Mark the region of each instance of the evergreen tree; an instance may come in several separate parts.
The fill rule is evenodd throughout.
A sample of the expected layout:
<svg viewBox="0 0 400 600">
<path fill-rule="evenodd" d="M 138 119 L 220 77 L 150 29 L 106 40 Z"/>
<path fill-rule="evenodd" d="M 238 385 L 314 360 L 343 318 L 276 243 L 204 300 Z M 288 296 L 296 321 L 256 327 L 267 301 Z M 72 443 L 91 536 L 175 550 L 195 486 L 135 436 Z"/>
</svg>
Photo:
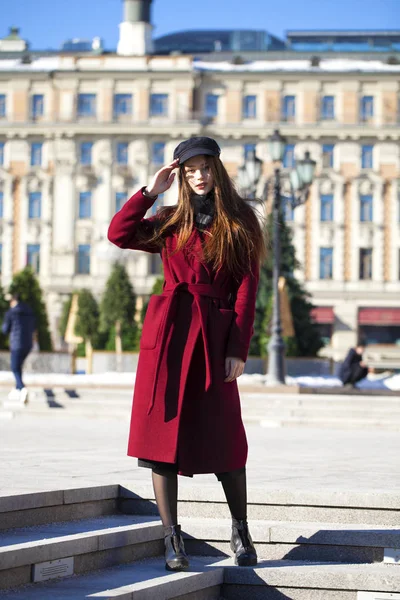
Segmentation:
<svg viewBox="0 0 400 600">
<path fill-rule="evenodd" d="M 150 297 L 155 294 L 159 295 L 163 292 L 164 275 L 159 275 L 161 276 L 158 276 L 153 285 L 152 291 L 151 292 Z M 147 310 L 150 298 L 145 302 L 144 301 L 143 306 L 141 312 L 141 324 L 143 325 L 144 320 Z"/>
<path fill-rule="evenodd" d="M 88 363 L 87 372 L 92 373 L 92 353 L 96 338 L 97 338 L 99 329 L 99 310 L 97 302 L 92 293 L 86 289 L 79 290 L 78 299 L 78 308 L 77 317 L 75 325 L 75 334 L 83 338 L 85 344 L 86 356 Z"/>
<path fill-rule="evenodd" d="M 311 311 L 313 306 L 310 300 L 310 295 L 295 277 L 294 272 L 300 265 L 295 256 L 295 251 L 292 241 L 292 232 L 281 217 L 280 222 L 281 258 L 281 273 L 286 279 L 295 335 L 291 338 L 285 338 L 287 356 L 315 356 L 319 350 L 324 346 L 317 327 L 311 320 Z M 250 353 L 262 356 L 266 356 L 272 316 L 273 296 L 272 290 L 273 258 L 271 244 L 273 237 L 272 213 L 267 220 L 266 233 L 269 249 L 267 258 L 261 269 L 259 286 L 256 303 L 255 332 L 251 344 Z"/>
<path fill-rule="evenodd" d="M 37 326 L 37 337 L 40 350 L 45 351 L 52 351 L 52 344 L 50 335 L 46 308 L 42 296 L 42 292 L 37 278 L 31 267 L 27 266 L 21 271 L 15 274 L 12 280 L 9 290 L 11 294 L 18 293 L 22 302 L 26 302 L 31 307 L 35 314 Z"/>
<path fill-rule="evenodd" d="M 104 332 L 108 331 L 109 335 L 106 348 L 115 350 L 119 357 L 124 349 L 127 350 L 136 349 L 137 345 L 138 331 L 138 327 L 135 320 L 136 302 L 136 297 L 128 276 L 125 266 L 119 263 L 115 263 L 112 270 L 105 289 L 100 306 L 100 329 Z"/>
</svg>

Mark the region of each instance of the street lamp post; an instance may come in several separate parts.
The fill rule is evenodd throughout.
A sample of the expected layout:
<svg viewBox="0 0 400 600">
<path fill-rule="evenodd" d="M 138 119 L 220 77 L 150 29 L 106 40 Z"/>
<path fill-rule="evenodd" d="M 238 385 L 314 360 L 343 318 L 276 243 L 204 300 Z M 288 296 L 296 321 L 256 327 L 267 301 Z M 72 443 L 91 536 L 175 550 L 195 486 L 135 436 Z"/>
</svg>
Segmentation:
<svg viewBox="0 0 400 600">
<path fill-rule="evenodd" d="M 285 345 L 282 336 L 282 331 L 279 288 L 279 281 L 281 266 L 281 247 L 280 230 L 282 193 L 281 188 L 281 164 L 285 153 L 286 139 L 276 130 L 269 139 L 269 149 L 272 160 L 275 164 L 273 186 L 273 207 L 272 211 L 273 221 L 273 311 L 271 329 L 271 336 L 268 346 L 268 385 L 285 385 Z M 310 158 L 310 154 L 307 150 L 304 160 L 297 161 L 296 168 L 290 173 L 291 194 L 284 197 L 285 201 L 290 203 L 293 208 L 305 203 L 308 197 L 314 174 L 316 163 Z M 254 155 L 239 169 L 239 185 L 244 188 L 255 190 L 261 171 L 261 161 Z M 258 166 L 258 177 L 256 178 L 254 166 L 256 162 Z M 268 191 L 268 184 L 265 189 Z"/>
</svg>

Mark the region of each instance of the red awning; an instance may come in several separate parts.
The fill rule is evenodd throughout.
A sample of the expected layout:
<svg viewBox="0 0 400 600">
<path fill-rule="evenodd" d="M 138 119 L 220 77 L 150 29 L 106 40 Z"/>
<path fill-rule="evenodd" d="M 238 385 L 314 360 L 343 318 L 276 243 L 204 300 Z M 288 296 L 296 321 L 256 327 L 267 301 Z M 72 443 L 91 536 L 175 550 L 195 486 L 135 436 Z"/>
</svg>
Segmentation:
<svg viewBox="0 0 400 600">
<path fill-rule="evenodd" d="M 387 325 L 400 326 L 400 308 L 360 308 L 358 314 L 358 321 L 360 325 Z"/>
<path fill-rule="evenodd" d="M 311 317 L 315 323 L 328 324 L 333 324 L 335 319 L 334 314 L 333 307 L 315 307 L 311 312 Z"/>
</svg>

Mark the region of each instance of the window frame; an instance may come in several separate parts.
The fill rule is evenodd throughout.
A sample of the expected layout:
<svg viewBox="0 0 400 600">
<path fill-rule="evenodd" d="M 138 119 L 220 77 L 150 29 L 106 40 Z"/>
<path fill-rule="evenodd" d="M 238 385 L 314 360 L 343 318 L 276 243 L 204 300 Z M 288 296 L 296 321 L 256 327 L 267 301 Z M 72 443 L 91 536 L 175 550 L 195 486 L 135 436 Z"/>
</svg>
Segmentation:
<svg viewBox="0 0 400 600">
<path fill-rule="evenodd" d="M 328 223 L 332 223 L 334 220 L 334 194 L 320 194 L 320 222 Z M 324 212 L 326 209 L 329 214 L 327 219 Z"/>
<path fill-rule="evenodd" d="M 286 94 L 282 96 L 281 115 L 281 120 L 284 122 L 294 122 L 296 118 L 296 95 L 290 94 Z M 289 111 L 289 106 L 291 108 Z"/>
<path fill-rule="evenodd" d="M 79 244 L 77 250 L 77 263 L 76 268 L 77 274 L 82 275 L 90 275 L 91 271 L 91 244 Z M 88 249 L 88 251 L 83 252 L 82 248 Z M 87 261 L 86 265 L 82 262 L 85 260 Z M 84 266 L 87 268 L 80 268 Z"/>
<path fill-rule="evenodd" d="M 374 145 L 372 144 L 362 144 L 361 147 L 361 169 L 365 170 L 368 169 L 373 169 L 374 161 Z"/>
<path fill-rule="evenodd" d="M 205 95 L 204 112 L 206 117 L 211 118 L 216 118 L 218 117 L 219 109 L 219 101 L 220 95 L 216 94 L 210 92 Z M 214 104 L 210 105 L 208 99 L 212 98 L 214 102 Z"/>
<path fill-rule="evenodd" d="M 373 248 L 359 248 L 359 281 L 371 281 L 373 278 Z M 364 261 L 367 256 L 369 256 L 369 276 L 365 277 L 364 267 L 366 266 Z M 364 260 L 361 259 L 364 252 Z"/>
<path fill-rule="evenodd" d="M 129 143 L 127 142 L 122 142 L 120 141 L 116 143 L 116 161 L 117 165 L 120 165 L 124 166 L 128 165 L 129 155 Z M 123 157 L 122 153 L 121 155 L 122 147 L 124 147 L 123 151 L 124 155 Z M 123 160 L 120 159 L 123 158 Z"/>
<path fill-rule="evenodd" d="M 80 191 L 79 194 L 78 215 L 78 219 L 82 220 L 87 219 L 92 219 L 92 191 L 90 190 Z"/>
<path fill-rule="evenodd" d="M 333 280 L 333 247 L 322 246 L 324 247 L 320 247 L 319 260 L 319 280 Z M 324 261 L 325 259 L 329 259 L 328 270 L 328 276 L 323 276 L 323 270 L 325 269 L 326 265 Z M 322 255 L 327 251 L 325 256 Z"/>
<path fill-rule="evenodd" d="M 40 273 L 40 251 L 41 253 L 40 243 L 38 244 L 27 244 L 26 257 L 26 264 L 27 266 L 31 266 L 34 272 L 38 274 Z M 38 264 L 34 265 L 34 261 L 29 262 L 29 257 L 33 257 L 35 256 L 39 257 L 38 258 L 37 263 Z M 37 249 L 36 252 L 33 252 L 33 248 Z"/>
<path fill-rule="evenodd" d="M 359 194 L 359 209 L 360 207 L 359 217 L 360 223 L 369 223 L 373 222 L 373 194 Z M 363 214 L 368 210 L 368 215 Z"/>
<path fill-rule="evenodd" d="M 170 97 L 169 93 L 151 93 L 149 101 L 149 117 L 168 117 L 169 115 L 170 106 L 169 97 Z"/>
<path fill-rule="evenodd" d="M 30 166 L 33 167 L 37 167 L 42 166 L 43 154 L 43 142 L 31 142 L 30 147 Z"/>
<path fill-rule="evenodd" d="M 77 104 L 77 118 L 93 118 L 97 116 L 97 93 L 78 93 Z M 86 102 L 89 104 L 86 107 Z"/>
<path fill-rule="evenodd" d="M 5 146 L 5 142 L 0 142 L 0 166 L 3 166 L 4 164 L 4 156 Z"/>
<path fill-rule="evenodd" d="M 334 156 L 335 144 L 322 144 L 322 168 L 325 169 L 330 169 L 334 168 Z M 329 164 L 325 164 L 328 163 L 329 161 Z"/>
<path fill-rule="evenodd" d="M 248 120 L 257 119 L 257 94 L 247 94 L 243 97 L 242 110 L 242 118 Z"/>
<path fill-rule="evenodd" d="M 42 207 L 42 193 L 40 190 L 35 192 L 29 192 L 28 199 L 28 219 L 30 220 L 37 219 L 41 219 Z"/>
<path fill-rule="evenodd" d="M 127 192 L 116 191 L 115 194 L 115 212 L 119 212 L 124 204 L 125 204 L 128 198 Z M 123 200 L 122 204 L 119 200 Z"/>
<path fill-rule="evenodd" d="M 133 95 L 129 93 L 115 93 L 113 101 L 113 115 L 115 120 L 118 120 L 120 118 L 126 118 L 133 115 Z M 126 102 L 126 110 L 120 110 L 124 107 L 123 102 Z"/>
<path fill-rule="evenodd" d="M 296 164 L 296 160 L 295 153 L 296 144 L 287 144 L 285 148 L 284 157 L 283 155 L 282 162 L 282 167 L 285 169 L 290 169 L 294 168 Z M 289 153 L 292 153 L 292 157 L 291 164 L 288 164 Z"/>
<path fill-rule="evenodd" d="M 7 94 L 0 93 L 0 119 L 5 119 L 7 116 Z"/>
<path fill-rule="evenodd" d="M 44 94 L 32 94 L 30 102 L 30 115 L 32 120 L 40 119 L 40 118 L 44 116 L 44 103 L 45 99 Z M 37 111 L 36 103 L 39 102 L 40 109 L 41 110 Z"/>
<path fill-rule="evenodd" d="M 360 99 L 360 122 L 367 122 L 374 118 L 375 108 L 375 100 L 373 95 L 363 95 Z M 370 104 L 370 110 L 367 109 Z"/>
<path fill-rule="evenodd" d="M 165 148 L 166 146 L 165 142 L 161 141 L 155 141 L 151 142 L 151 164 L 155 166 L 162 167 L 165 163 Z M 161 159 L 161 155 L 158 159 L 157 157 L 157 153 L 155 150 L 156 146 L 158 146 L 160 150 L 162 147 L 162 161 Z"/>
<path fill-rule="evenodd" d="M 320 119 L 324 121 L 332 121 L 336 119 L 335 110 L 335 95 L 324 95 L 321 100 L 321 104 Z M 331 102 L 331 106 L 327 101 L 329 100 Z"/>
<path fill-rule="evenodd" d="M 79 164 L 83 166 L 90 166 L 92 165 L 93 155 L 93 147 L 94 143 L 90 141 L 82 141 L 84 142 L 80 142 L 79 151 Z M 85 154 L 88 150 L 86 149 L 90 148 L 89 159 L 87 162 L 86 158 L 84 161 Z"/>
</svg>

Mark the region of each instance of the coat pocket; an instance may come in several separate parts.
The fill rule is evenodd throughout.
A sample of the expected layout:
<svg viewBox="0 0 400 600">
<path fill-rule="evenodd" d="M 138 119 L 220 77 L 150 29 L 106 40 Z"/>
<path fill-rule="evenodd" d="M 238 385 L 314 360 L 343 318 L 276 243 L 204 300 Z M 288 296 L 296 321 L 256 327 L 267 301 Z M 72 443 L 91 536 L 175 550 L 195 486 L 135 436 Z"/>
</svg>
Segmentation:
<svg viewBox="0 0 400 600">
<path fill-rule="evenodd" d="M 140 342 L 140 349 L 153 349 L 156 347 L 160 333 L 161 326 L 164 318 L 168 297 L 163 295 L 152 295 L 149 302 L 144 321 Z"/>
</svg>

